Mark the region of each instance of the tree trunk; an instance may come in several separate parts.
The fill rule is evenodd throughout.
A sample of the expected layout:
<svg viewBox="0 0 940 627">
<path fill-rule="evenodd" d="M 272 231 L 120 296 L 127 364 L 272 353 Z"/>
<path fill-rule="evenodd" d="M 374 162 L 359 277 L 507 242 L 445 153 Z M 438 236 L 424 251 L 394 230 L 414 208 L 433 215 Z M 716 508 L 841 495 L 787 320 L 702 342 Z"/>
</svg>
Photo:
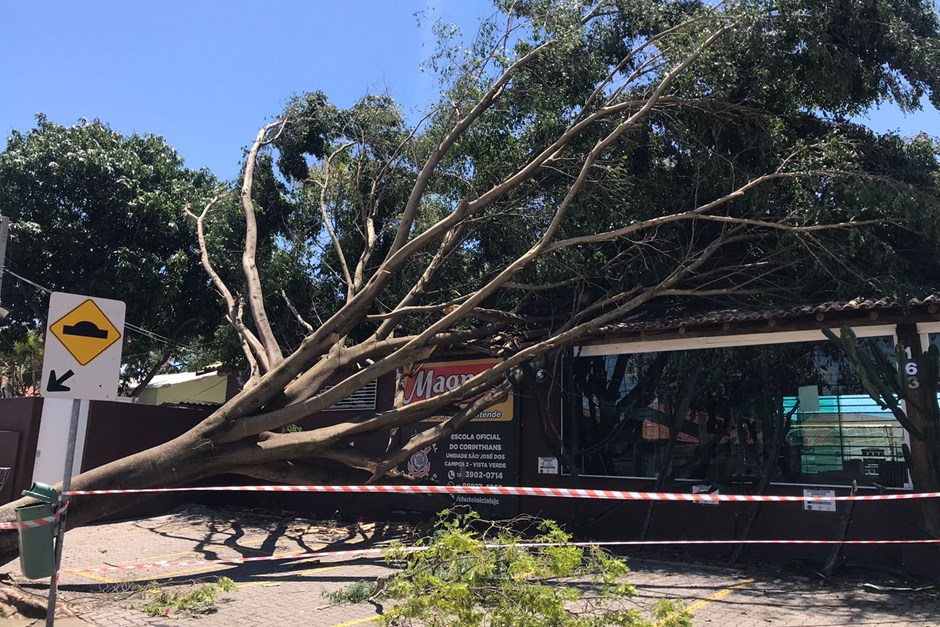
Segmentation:
<svg viewBox="0 0 940 627">
<path fill-rule="evenodd" d="M 220 472 L 212 465 L 212 456 L 201 450 L 193 436 L 185 434 L 167 443 L 115 461 L 77 476 L 70 485 L 73 490 L 164 487 L 184 484 Z M 145 495 L 127 495 L 123 496 L 97 496 L 75 497 L 70 499 L 67 527 L 74 528 L 98 519 L 113 515 L 128 507 L 147 499 Z M 17 531 L 0 531 L 0 562 L 6 563 L 18 555 Z M 25 497 L 0 506 L 0 520 L 15 520 L 14 508 L 35 501 L 31 498 Z M 61 482 L 54 487 L 61 490 Z"/>
<path fill-rule="evenodd" d="M 906 393 L 911 396 L 913 402 L 906 402 L 905 412 L 910 422 L 924 435 L 924 439 L 910 437 L 911 477 L 915 491 L 932 492 L 940 491 L 940 425 L 928 415 L 932 403 L 936 405 L 936 400 L 928 397 L 936 392 L 936 388 L 924 379 L 919 388 L 909 388 Z M 911 354 L 921 373 L 925 372 L 925 359 L 916 325 L 897 325 L 897 335 L 899 343 L 910 350 Z M 940 538 L 940 502 L 936 499 L 920 499 L 919 503 L 925 530 L 932 538 Z M 904 368 L 904 364 L 899 363 L 898 368 Z"/>
</svg>

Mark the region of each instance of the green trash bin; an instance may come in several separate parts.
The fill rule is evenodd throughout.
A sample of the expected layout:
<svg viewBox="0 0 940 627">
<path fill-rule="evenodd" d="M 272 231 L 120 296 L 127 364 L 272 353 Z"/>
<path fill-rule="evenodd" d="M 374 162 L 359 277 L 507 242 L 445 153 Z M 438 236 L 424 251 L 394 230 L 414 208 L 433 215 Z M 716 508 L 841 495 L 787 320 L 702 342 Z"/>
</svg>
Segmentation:
<svg viewBox="0 0 940 627">
<path fill-rule="evenodd" d="M 28 579 L 48 578 L 55 573 L 54 545 L 55 524 L 46 524 L 35 527 L 18 529 L 19 548 L 21 572 Z M 34 483 L 30 490 L 24 490 L 22 494 L 39 499 L 41 502 L 14 508 L 18 522 L 24 522 L 52 516 L 55 511 L 55 506 L 58 502 L 58 493 L 50 486 Z"/>
</svg>

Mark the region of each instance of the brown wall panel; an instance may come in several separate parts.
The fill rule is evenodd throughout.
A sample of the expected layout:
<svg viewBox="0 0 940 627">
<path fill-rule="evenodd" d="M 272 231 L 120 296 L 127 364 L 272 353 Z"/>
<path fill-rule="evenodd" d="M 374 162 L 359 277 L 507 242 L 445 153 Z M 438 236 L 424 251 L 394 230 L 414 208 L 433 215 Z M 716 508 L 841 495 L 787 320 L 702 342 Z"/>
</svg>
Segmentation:
<svg viewBox="0 0 940 627">
<path fill-rule="evenodd" d="M 6 489 L 2 493 L 6 497 L 2 502 L 16 499 L 24 489 L 30 488 L 39 433 L 39 427 L 42 409 L 42 398 L 16 398 L 14 399 L 0 399 L 0 431 L 15 432 L 19 434 L 15 457 L 10 459 L 0 458 L 0 466 L 10 466 L 14 469 L 12 475 L 8 480 Z"/>
<path fill-rule="evenodd" d="M 185 432 L 211 413 L 212 408 L 182 408 L 99 401 L 90 403 L 82 466 L 83 472 L 109 462 L 163 443 Z"/>
</svg>

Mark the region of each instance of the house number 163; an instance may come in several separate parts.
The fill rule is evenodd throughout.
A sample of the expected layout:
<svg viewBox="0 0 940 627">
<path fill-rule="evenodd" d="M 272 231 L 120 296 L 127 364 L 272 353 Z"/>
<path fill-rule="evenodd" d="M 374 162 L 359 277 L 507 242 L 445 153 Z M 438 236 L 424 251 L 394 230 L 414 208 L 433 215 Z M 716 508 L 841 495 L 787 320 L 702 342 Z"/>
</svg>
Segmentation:
<svg viewBox="0 0 940 627">
<path fill-rule="evenodd" d="M 911 347 L 905 347 L 905 354 L 908 361 L 906 363 L 904 367 L 904 371 L 907 376 L 907 385 L 909 389 L 915 390 L 919 388 L 920 384 L 917 377 L 918 373 L 918 367 L 915 361 L 913 359 Z"/>
</svg>

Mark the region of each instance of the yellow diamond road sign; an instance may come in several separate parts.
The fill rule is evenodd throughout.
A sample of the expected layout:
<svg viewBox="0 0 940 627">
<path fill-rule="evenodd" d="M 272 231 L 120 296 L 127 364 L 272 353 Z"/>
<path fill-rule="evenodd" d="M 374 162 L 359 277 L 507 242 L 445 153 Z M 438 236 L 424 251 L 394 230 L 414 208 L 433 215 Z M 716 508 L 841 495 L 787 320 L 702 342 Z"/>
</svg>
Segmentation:
<svg viewBox="0 0 940 627">
<path fill-rule="evenodd" d="M 50 295 L 43 358 L 41 395 L 48 398 L 95 400 L 113 400 L 117 398 L 121 364 L 122 338 L 126 308 L 124 302 L 91 296 L 55 292 Z"/>
<path fill-rule="evenodd" d="M 57 321 L 50 325 L 50 331 L 62 344 L 81 366 L 88 364 L 113 344 L 121 339 L 121 333 L 101 310 L 92 299 L 88 299 L 83 302 Z"/>
</svg>

